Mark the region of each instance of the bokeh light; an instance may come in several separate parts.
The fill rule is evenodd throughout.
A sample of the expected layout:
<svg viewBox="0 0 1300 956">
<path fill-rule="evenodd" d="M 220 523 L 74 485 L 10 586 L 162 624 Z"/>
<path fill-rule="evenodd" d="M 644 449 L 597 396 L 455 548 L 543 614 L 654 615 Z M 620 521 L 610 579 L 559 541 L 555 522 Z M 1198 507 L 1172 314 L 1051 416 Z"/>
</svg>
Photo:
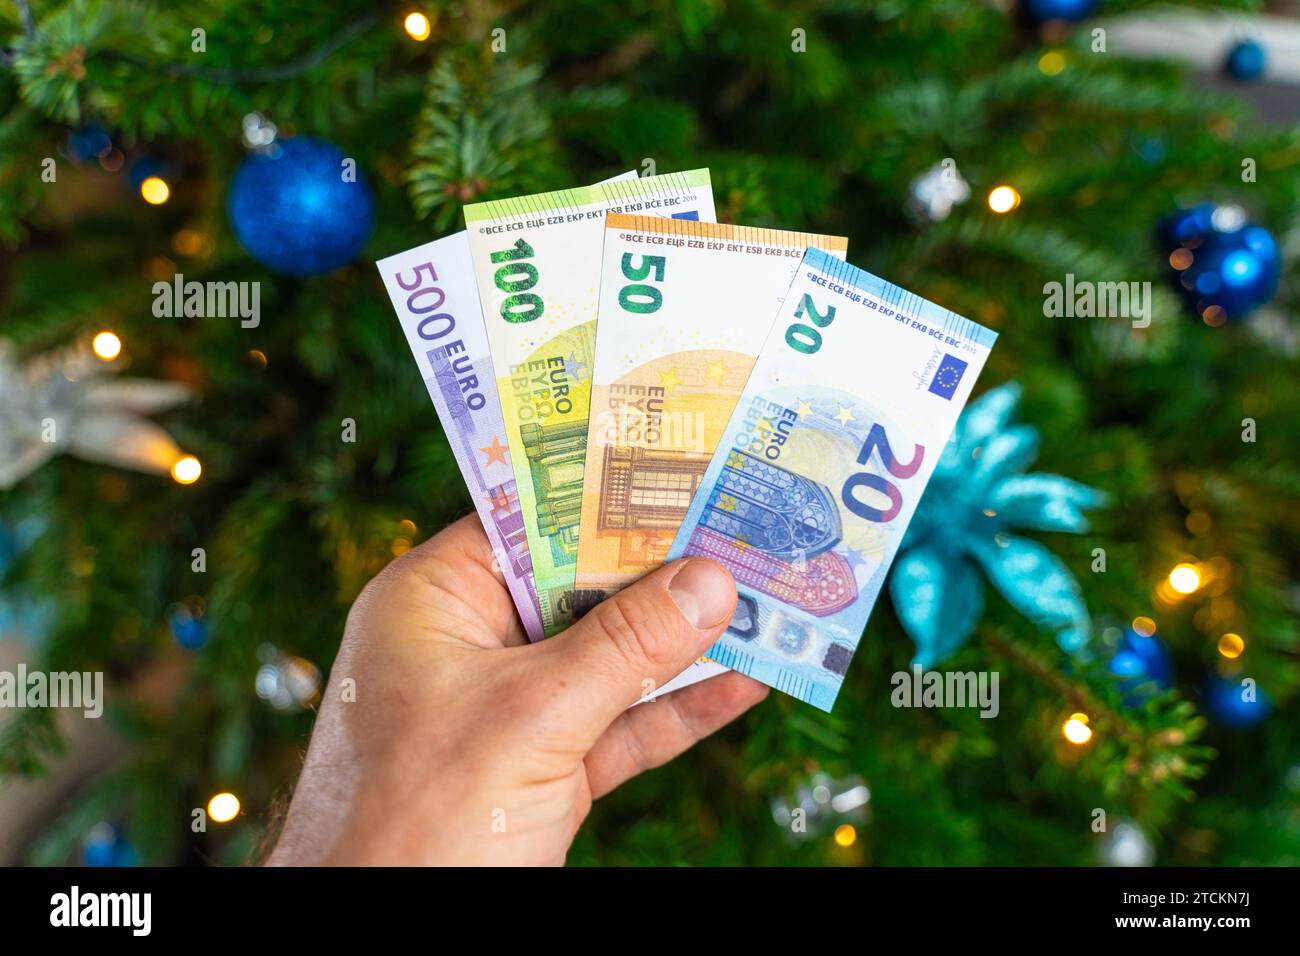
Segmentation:
<svg viewBox="0 0 1300 956">
<path fill-rule="evenodd" d="M 1066 63 L 1065 57 L 1058 51 L 1053 50 L 1045 53 L 1041 56 L 1038 62 L 1039 69 L 1044 75 L 1053 76 L 1060 74 L 1065 69 Z"/>
<path fill-rule="evenodd" d="M 1222 635 L 1218 642 L 1217 648 L 1220 655 L 1227 659 L 1235 659 L 1243 653 L 1245 645 L 1244 639 L 1236 633 L 1229 632 Z"/>
<path fill-rule="evenodd" d="M 1201 578 L 1200 573 L 1196 566 L 1188 563 L 1183 563 L 1176 566 L 1170 573 L 1168 579 L 1170 587 L 1180 594 L 1189 595 L 1196 591 L 1201 586 Z"/>
<path fill-rule="evenodd" d="M 1084 745 L 1091 739 L 1093 732 L 1088 724 L 1089 719 L 1085 713 L 1073 713 L 1064 723 L 1061 730 L 1064 738 L 1073 745 Z"/>
<path fill-rule="evenodd" d="M 92 339 L 92 348 L 97 357 L 105 361 L 112 361 L 121 353 L 122 345 L 120 338 L 111 331 L 101 331 Z"/>
<path fill-rule="evenodd" d="M 1004 214 L 1013 210 L 1020 204 L 1021 198 L 1019 193 L 1012 187 L 1008 185 L 999 185 L 989 192 L 987 203 L 990 209 L 995 213 Z"/>
<path fill-rule="evenodd" d="M 218 823 L 227 823 L 234 819 L 239 814 L 241 807 L 240 800 L 231 792 L 222 792 L 212 796 L 207 805 L 207 811 L 209 818 Z"/>
<path fill-rule="evenodd" d="M 142 181 L 139 188 L 142 198 L 151 205 L 160 205 L 166 203 L 170 197 L 170 188 L 164 180 L 156 176 L 150 176 Z"/>
<path fill-rule="evenodd" d="M 172 478 L 178 483 L 184 485 L 192 484 L 198 480 L 202 472 L 202 468 L 198 459 L 191 455 L 186 455 L 176 461 L 172 466 L 171 473 Z"/>
<path fill-rule="evenodd" d="M 431 25 L 427 16 L 419 12 L 412 12 L 404 19 L 404 28 L 409 37 L 421 43 L 431 35 Z"/>
</svg>

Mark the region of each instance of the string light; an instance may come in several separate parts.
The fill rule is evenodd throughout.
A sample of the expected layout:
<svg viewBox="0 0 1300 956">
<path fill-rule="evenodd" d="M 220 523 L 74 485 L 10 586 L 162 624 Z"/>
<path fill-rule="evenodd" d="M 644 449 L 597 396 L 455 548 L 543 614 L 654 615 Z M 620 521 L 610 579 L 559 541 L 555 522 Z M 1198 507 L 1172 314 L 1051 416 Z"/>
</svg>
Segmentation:
<svg viewBox="0 0 1300 956">
<path fill-rule="evenodd" d="M 987 201 L 989 207 L 994 213 L 1005 214 L 1017 208 L 1022 198 L 1016 189 L 1008 185 L 999 185 L 990 191 Z"/>
<path fill-rule="evenodd" d="M 104 361 L 108 362 L 117 358 L 121 351 L 122 345 L 120 338 L 111 331 L 101 331 L 92 339 L 92 348 L 97 357 Z"/>
<path fill-rule="evenodd" d="M 1060 74 L 1065 69 L 1066 63 L 1065 57 L 1059 51 L 1048 51 L 1041 56 L 1038 62 L 1039 69 L 1044 75 L 1053 76 Z"/>
<path fill-rule="evenodd" d="M 1188 595 L 1196 591 L 1201 586 L 1201 578 L 1200 573 L 1196 566 L 1188 563 L 1183 563 L 1178 565 L 1169 573 L 1168 580 L 1170 587 L 1179 594 Z"/>
<path fill-rule="evenodd" d="M 856 841 L 857 835 L 855 827 L 851 824 L 846 823 L 837 827 L 834 833 L 834 841 L 838 846 L 846 848 L 853 845 Z"/>
<path fill-rule="evenodd" d="M 1227 315 L 1223 307 L 1216 304 L 1212 304 L 1205 309 L 1202 314 L 1203 323 L 1211 327 L 1221 327 L 1227 320 Z"/>
<path fill-rule="evenodd" d="M 191 455 L 186 455 L 177 460 L 171 468 L 171 476 L 178 483 L 184 485 L 192 484 L 198 480 L 202 472 L 201 464 L 197 458 Z"/>
<path fill-rule="evenodd" d="M 1083 713 L 1074 713 L 1062 724 L 1062 734 L 1067 741 L 1075 745 L 1084 745 L 1091 739 L 1093 732 L 1089 725 L 1089 717 Z"/>
<path fill-rule="evenodd" d="M 1149 637 L 1155 634 L 1157 628 L 1156 623 L 1152 618 L 1145 616 L 1138 616 L 1132 622 L 1131 626 L 1134 631 L 1141 636 L 1145 637 Z"/>
<path fill-rule="evenodd" d="M 209 818 L 218 823 L 227 823 L 234 819 L 239 814 L 241 807 L 238 797 L 229 792 L 222 792 L 212 796 L 207 805 L 207 811 Z"/>
<path fill-rule="evenodd" d="M 1222 635 L 1218 642 L 1217 648 L 1220 655 L 1227 659 L 1235 659 L 1243 653 L 1245 645 L 1244 639 L 1238 634 L 1229 632 Z"/>
<path fill-rule="evenodd" d="M 166 203 L 170 197 L 170 187 L 161 177 L 151 176 L 143 180 L 140 185 L 140 192 L 143 199 L 151 205 L 160 205 Z"/>
<path fill-rule="evenodd" d="M 404 19 L 404 28 L 409 37 L 421 43 L 430 37 L 431 31 L 431 25 L 427 16 L 419 12 L 412 12 Z"/>
</svg>

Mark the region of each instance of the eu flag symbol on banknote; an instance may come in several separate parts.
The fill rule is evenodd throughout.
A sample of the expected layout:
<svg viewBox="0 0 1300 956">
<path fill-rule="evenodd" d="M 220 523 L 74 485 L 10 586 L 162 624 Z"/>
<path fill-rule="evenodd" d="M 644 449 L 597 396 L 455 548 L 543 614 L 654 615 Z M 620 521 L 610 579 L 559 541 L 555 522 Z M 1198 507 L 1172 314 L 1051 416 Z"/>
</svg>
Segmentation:
<svg viewBox="0 0 1300 956">
<path fill-rule="evenodd" d="M 967 362 L 950 354 L 945 354 L 943 359 L 929 387 L 929 391 L 949 400 L 955 392 L 967 367 Z"/>
</svg>

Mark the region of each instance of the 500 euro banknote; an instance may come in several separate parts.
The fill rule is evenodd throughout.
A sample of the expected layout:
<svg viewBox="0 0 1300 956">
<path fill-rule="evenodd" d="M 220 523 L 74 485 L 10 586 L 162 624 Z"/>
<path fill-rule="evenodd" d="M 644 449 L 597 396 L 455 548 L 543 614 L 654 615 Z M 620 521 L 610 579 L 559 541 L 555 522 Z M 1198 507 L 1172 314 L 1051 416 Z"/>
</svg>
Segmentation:
<svg viewBox="0 0 1300 956">
<path fill-rule="evenodd" d="M 377 264 L 412 351 L 420 366 L 430 395 L 529 639 L 541 639 L 542 630 L 514 474 L 510 466 L 504 424 L 464 233 L 458 233 L 379 261 Z"/>
<path fill-rule="evenodd" d="M 465 483 L 529 639 L 541 640 L 543 632 L 513 470 L 510 465 L 505 427 L 471 262 L 467 234 L 462 231 L 380 260 L 377 265 Z M 636 179 L 635 171 L 627 171 L 611 181 Z"/>
<path fill-rule="evenodd" d="M 668 555 L 707 555 L 729 566 L 737 581 L 741 602 L 730 627 L 707 653 L 710 658 L 829 712 L 912 515 L 997 335 L 993 331 L 811 247 L 804 257 Z"/>
<path fill-rule="evenodd" d="M 708 170 L 696 170 L 467 206 L 465 212 L 470 249 L 506 426 L 507 440 L 535 580 L 539 611 L 545 634 L 553 634 L 570 624 L 577 552 L 605 215 L 610 211 L 707 220 L 715 218 Z"/>
<path fill-rule="evenodd" d="M 808 245 L 814 245 L 841 259 L 847 250 L 847 238 L 743 226 L 610 213 L 606 218 L 600 295 L 574 597 L 580 613 L 664 562 L 675 535 Z M 703 661 L 658 692 L 668 692 L 726 669 Z"/>
</svg>

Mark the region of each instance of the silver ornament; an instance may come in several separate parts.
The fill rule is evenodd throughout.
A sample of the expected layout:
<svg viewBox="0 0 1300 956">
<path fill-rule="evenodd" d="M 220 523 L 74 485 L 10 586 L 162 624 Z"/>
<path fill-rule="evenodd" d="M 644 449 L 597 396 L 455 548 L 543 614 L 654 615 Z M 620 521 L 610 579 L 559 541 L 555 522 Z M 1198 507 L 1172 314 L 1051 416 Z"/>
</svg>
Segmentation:
<svg viewBox="0 0 1300 956">
<path fill-rule="evenodd" d="M 0 339 L 0 489 L 10 487 L 61 452 L 92 462 L 152 473 L 167 473 L 183 454 L 166 431 L 143 416 L 177 406 L 191 397 L 191 389 L 179 383 L 137 379 L 109 379 L 120 369 L 120 363 L 100 360 L 86 343 L 42 354 L 19 365 L 12 344 Z"/>
<path fill-rule="evenodd" d="M 943 221 L 949 216 L 954 206 L 964 203 L 970 198 L 971 192 L 969 185 L 960 174 L 955 161 L 951 158 L 945 158 L 914 179 L 909 187 L 907 209 L 914 219 L 923 223 Z"/>
<path fill-rule="evenodd" d="M 1103 865 L 1122 867 L 1147 867 L 1153 864 L 1155 857 L 1155 850 L 1149 838 L 1141 828 L 1131 822 L 1121 822 L 1114 826 L 1105 836 L 1100 846 L 1100 858 Z"/>
</svg>

